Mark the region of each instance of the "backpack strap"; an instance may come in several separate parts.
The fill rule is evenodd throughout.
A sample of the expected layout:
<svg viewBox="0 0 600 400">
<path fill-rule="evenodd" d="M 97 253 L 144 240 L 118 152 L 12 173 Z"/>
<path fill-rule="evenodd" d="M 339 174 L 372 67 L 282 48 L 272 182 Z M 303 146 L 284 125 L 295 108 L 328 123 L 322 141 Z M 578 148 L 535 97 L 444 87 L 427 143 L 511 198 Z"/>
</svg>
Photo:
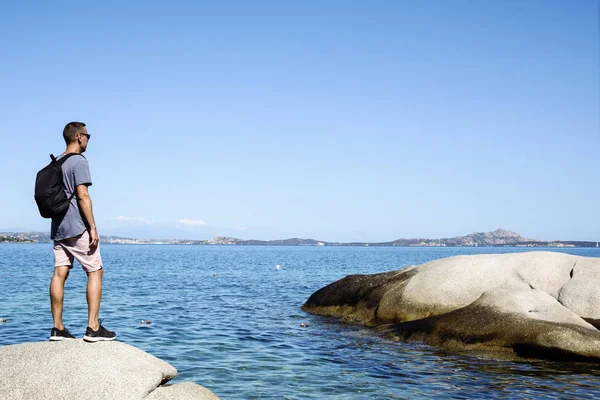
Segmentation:
<svg viewBox="0 0 600 400">
<path fill-rule="evenodd" d="M 76 194 L 76 190 L 75 189 L 69 198 L 69 202 L 71 202 L 73 198 Z"/>
<path fill-rule="evenodd" d="M 53 162 L 58 162 L 62 167 L 62 165 L 66 160 L 72 156 L 77 155 L 79 155 L 84 158 L 86 157 L 81 154 L 82 153 L 67 153 L 69 154 L 65 154 L 59 161 L 53 154 L 50 154 L 50 157 Z"/>
</svg>

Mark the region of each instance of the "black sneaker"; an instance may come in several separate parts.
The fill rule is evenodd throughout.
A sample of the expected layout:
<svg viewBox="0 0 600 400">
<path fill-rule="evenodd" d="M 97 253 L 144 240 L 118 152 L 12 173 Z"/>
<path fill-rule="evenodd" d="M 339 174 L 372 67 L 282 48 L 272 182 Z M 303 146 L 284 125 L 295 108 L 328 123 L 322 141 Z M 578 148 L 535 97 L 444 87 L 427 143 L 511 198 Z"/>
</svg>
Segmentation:
<svg viewBox="0 0 600 400">
<path fill-rule="evenodd" d="M 51 331 L 50 337 L 49 340 L 52 341 L 60 341 L 68 339 L 77 339 L 65 328 L 62 330 L 56 329 L 58 328 L 53 327 Z"/>
<path fill-rule="evenodd" d="M 99 323 L 99 327 L 97 331 L 95 331 L 88 326 L 84 335 L 83 340 L 87 342 L 110 341 L 116 339 L 116 333 L 108 330 Z"/>
</svg>

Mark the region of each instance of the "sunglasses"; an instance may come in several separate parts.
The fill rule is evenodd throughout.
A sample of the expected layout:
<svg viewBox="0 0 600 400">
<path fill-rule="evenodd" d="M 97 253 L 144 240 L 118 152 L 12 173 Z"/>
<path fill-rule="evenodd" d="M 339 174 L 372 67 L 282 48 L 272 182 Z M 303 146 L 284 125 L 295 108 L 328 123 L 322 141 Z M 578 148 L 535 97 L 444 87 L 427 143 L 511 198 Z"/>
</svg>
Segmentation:
<svg viewBox="0 0 600 400">
<path fill-rule="evenodd" d="M 86 137 L 89 142 L 91 135 L 89 134 L 83 133 L 79 133 L 82 135 Z"/>
</svg>

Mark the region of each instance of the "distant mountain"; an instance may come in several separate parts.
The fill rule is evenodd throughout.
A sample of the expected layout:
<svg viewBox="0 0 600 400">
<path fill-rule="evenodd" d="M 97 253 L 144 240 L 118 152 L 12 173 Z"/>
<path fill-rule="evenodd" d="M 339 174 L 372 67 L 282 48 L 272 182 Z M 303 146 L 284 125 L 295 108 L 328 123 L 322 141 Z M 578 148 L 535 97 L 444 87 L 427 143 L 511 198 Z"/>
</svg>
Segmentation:
<svg viewBox="0 0 600 400">
<path fill-rule="evenodd" d="M 359 242 L 344 243 L 338 242 L 328 242 L 311 239 L 292 238 L 281 240 L 246 240 L 230 237 L 218 236 L 208 240 L 154 239 L 136 239 L 113 236 L 101 236 L 101 242 L 116 244 L 175 244 L 198 245 L 258 245 L 331 246 L 425 246 L 429 247 L 438 246 L 519 246 L 540 247 L 544 246 L 561 247 L 597 247 L 597 242 L 575 241 L 543 241 L 525 238 L 514 232 L 500 228 L 492 232 L 478 232 L 467 235 L 450 238 L 434 239 L 417 238 L 411 239 L 399 239 L 389 242 L 379 242 L 375 243 Z M 3 234 L 7 239 L 3 241 L 25 241 L 41 243 L 52 242 L 48 233 L 32 232 L 8 232 Z"/>
<path fill-rule="evenodd" d="M 524 243 L 547 243 L 539 241 L 525 238 L 512 231 L 500 228 L 492 232 L 482 232 L 472 233 L 466 236 L 460 236 L 451 238 L 435 239 L 399 239 L 391 243 L 395 246 L 508 246 L 515 246 Z"/>
</svg>

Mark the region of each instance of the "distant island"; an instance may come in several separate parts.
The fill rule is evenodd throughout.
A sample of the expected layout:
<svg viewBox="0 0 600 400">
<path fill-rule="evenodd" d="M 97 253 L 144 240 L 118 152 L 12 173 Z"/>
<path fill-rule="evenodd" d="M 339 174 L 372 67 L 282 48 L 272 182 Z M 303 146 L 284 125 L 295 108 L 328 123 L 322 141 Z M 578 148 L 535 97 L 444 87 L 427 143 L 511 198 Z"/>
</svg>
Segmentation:
<svg viewBox="0 0 600 400">
<path fill-rule="evenodd" d="M 500 247 L 510 246 L 521 247 L 598 247 L 598 242 L 586 241 L 544 241 L 525 238 L 510 230 L 498 229 L 492 232 L 479 232 L 451 238 L 433 239 L 418 238 L 410 239 L 399 239 L 388 242 L 349 242 L 351 243 L 321 241 L 312 239 L 305 239 L 295 238 L 279 240 L 246 240 L 230 237 L 218 236 L 208 240 L 164 239 L 166 240 L 150 239 L 136 239 L 113 236 L 101 236 L 101 242 L 111 244 L 159 244 L 170 245 L 174 244 L 181 245 L 258 245 L 275 246 L 279 245 L 298 246 L 371 246 L 438 247 L 452 246 L 465 247 Z M 4 232 L 0 237 L 0 242 L 51 243 L 52 241 L 48 233 L 34 232 Z"/>
<path fill-rule="evenodd" d="M 34 241 L 32 240 L 27 239 L 18 237 L 17 236 L 13 236 L 9 234 L 8 236 L 2 235 L 0 235 L 0 243 L 6 242 L 13 243 L 34 243 Z"/>
</svg>

